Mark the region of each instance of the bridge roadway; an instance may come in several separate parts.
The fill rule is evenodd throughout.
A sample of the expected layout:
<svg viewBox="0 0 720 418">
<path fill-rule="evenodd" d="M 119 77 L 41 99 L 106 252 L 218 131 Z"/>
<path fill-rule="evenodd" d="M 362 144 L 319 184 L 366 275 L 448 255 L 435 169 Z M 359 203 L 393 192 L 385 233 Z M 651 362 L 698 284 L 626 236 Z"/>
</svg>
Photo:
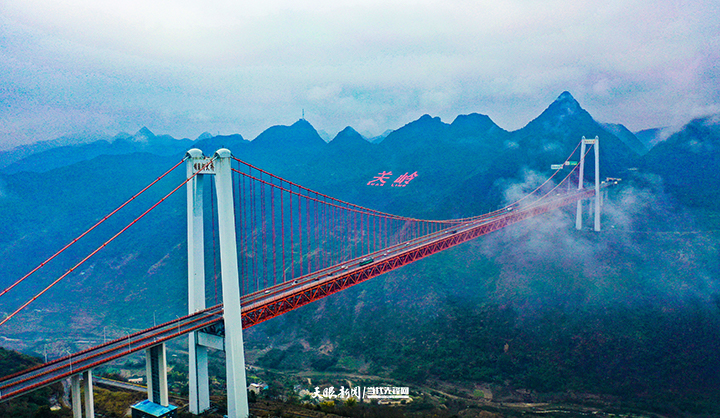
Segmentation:
<svg viewBox="0 0 720 418">
<path fill-rule="evenodd" d="M 263 290 L 246 295 L 241 298 L 243 328 L 247 328 L 374 277 L 443 250 L 512 224 L 594 195 L 594 189 L 583 189 L 549 198 L 522 207 L 517 206 L 464 222 L 460 221 L 451 227 L 351 260 Z M 210 326 L 222 322 L 223 308 L 220 304 L 184 317 L 126 336 L 20 372 L 0 380 L 0 401 L 7 400 L 130 354 Z"/>
</svg>

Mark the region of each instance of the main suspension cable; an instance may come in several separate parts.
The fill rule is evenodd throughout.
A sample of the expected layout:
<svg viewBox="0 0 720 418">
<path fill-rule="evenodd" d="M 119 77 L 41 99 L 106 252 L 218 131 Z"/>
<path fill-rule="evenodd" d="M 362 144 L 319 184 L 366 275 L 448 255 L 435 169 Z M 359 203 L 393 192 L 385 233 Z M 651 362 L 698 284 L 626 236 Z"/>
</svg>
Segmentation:
<svg viewBox="0 0 720 418">
<path fill-rule="evenodd" d="M 201 171 L 207 168 L 214 160 L 214 158 L 212 158 L 199 170 L 189 177 L 158 201 L 131 222 L 93 251 L 45 288 L 0 322 L 0 326 L 1 326 L 49 290 L 102 249 L 114 240 L 142 218 L 186 184 L 192 179 Z"/>
<path fill-rule="evenodd" d="M 149 184 L 117 208 L 97 222 L 58 251 L 37 266 L 0 293 L 0 297 L 1 297 L 16 286 L 22 282 L 41 268 L 77 242 L 82 238 L 104 222 L 147 190 L 167 175 L 184 162 L 186 158 L 183 159 Z"/>
</svg>

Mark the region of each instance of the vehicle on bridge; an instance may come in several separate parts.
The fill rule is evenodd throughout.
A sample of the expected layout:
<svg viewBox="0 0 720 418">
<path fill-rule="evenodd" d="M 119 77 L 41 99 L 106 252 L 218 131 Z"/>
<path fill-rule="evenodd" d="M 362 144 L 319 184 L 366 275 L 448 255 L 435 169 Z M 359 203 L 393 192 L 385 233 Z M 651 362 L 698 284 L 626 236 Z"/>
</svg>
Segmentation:
<svg viewBox="0 0 720 418">
<path fill-rule="evenodd" d="M 371 257 L 366 257 L 361 260 L 358 265 L 361 266 L 367 265 L 373 262 L 375 260 Z"/>
</svg>

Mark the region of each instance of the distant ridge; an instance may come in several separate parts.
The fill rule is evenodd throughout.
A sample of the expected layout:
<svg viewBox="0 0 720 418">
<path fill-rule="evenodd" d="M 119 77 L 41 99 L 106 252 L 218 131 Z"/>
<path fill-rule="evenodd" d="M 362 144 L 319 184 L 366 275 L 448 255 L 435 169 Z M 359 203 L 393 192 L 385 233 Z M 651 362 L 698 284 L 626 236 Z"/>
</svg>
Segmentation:
<svg viewBox="0 0 720 418">
<path fill-rule="evenodd" d="M 640 139 L 623 125 L 619 124 L 603 123 L 602 126 L 610 132 L 616 136 L 624 143 L 635 152 L 640 155 L 644 155 L 650 150 L 647 146 L 640 141 Z"/>
<path fill-rule="evenodd" d="M 83 134 L 81 135 L 64 136 L 56 139 L 36 142 L 31 144 L 21 145 L 5 151 L 0 151 L 0 170 L 17 161 L 21 160 L 35 154 L 40 153 L 55 148 L 69 146 L 74 146 L 91 143 L 97 141 L 111 141 L 113 139 L 103 134 Z"/>
<path fill-rule="evenodd" d="M 393 132 L 393 130 L 392 129 L 388 129 L 381 134 L 377 136 L 371 137 L 369 135 L 365 135 L 365 137 L 369 139 L 367 140 L 371 143 L 379 143 L 383 141 L 389 134 Z"/>
<path fill-rule="evenodd" d="M 334 137 L 330 143 L 333 146 L 354 147 L 361 146 L 365 146 L 369 144 L 369 143 L 363 136 L 350 126 L 347 126 Z"/>
<path fill-rule="evenodd" d="M 294 152 L 317 155 L 328 147 L 334 152 L 343 151 L 350 153 L 366 149 L 375 150 L 389 156 L 399 163 L 422 159 L 429 149 L 437 151 L 436 158 L 451 158 L 464 160 L 470 155 L 475 155 L 477 163 L 486 164 L 487 153 L 504 153 L 518 148 L 518 159 L 543 154 L 543 163 L 537 167 L 545 166 L 544 160 L 555 160 L 566 157 L 560 154 L 575 144 L 581 136 L 601 136 L 601 159 L 613 158 L 606 167 L 612 172 L 635 165 L 636 159 L 648 149 L 634 134 L 618 124 L 600 124 L 580 105 L 570 92 L 564 91 L 538 116 L 521 129 L 510 132 L 498 126 L 489 116 L 478 113 L 457 116 L 450 125 L 439 118 L 426 114 L 394 131 L 388 130 L 378 137 L 366 139 L 351 127 L 347 127 L 328 143 L 321 136 L 311 123 L 302 118 L 289 126 L 278 125 L 268 128 L 250 142 L 238 134 L 214 136 L 208 132 L 202 133 L 196 140 L 176 139 L 169 135 L 156 135 L 145 125 L 133 135 L 122 132 L 111 138 L 80 145 L 68 144 L 66 150 L 46 144 L 38 148 L 42 155 L 29 148 L 0 153 L 0 163 L 5 162 L 8 173 L 23 171 L 42 171 L 103 155 L 114 155 L 138 152 L 147 152 L 160 155 L 182 155 L 188 149 L 196 145 L 209 155 L 220 147 L 243 149 L 246 155 L 258 154 L 267 155 Z M 369 142 L 380 146 L 368 148 Z"/>
<path fill-rule="evenodd" d="M 246 140 L 239 134 L 234 134 L 228 135 L 207 136 L 201 135 L 202 139 L 199 138 L 191 147 L 201 149 L 205 155 L 210 156 L 214 154 L 214 152 L 221 148 L 226 148 L 231 150 L 231 151 L 239 153 L 248 146 L 250 142 Z"/>
<path fill-rule="evenodd" d="M 123 132 L 119 133 L 110 139 L 99 139 L 93 142 L 54 147 L 30 154 L 7 165 L 4 169 L 4 173 L 33 172 L 43 172 L 75 163 L 92 159 L 102 155 L 119 155 L 140 152 L 145 152 L 160 155 L 182 154 L 191 147 L 193 141 L 188 139 L 176 139 L 169 135 L 157 136 L 146 127 L 142 127 L 134 136 Z"/>
<path fill-rule="evenodd" d="M 320 136 L 312 125 L 304 119 L 300 119 L 291 126 L 277 125 L 269 128 L 256 137 L 250 144 L 255 148 L 264 147 L 270 149 L 286 148 L 291 149 L 305 149 L 320 148 L 327 144 Z"/>
<path fill-rule="evenodd" d="M 662 141 L 666 139 L 674 132 L 672 128 L 666 127 L 655 128 L 642 130 L 634 133 L 637 139 L 649 150 Z"/>
</svg>

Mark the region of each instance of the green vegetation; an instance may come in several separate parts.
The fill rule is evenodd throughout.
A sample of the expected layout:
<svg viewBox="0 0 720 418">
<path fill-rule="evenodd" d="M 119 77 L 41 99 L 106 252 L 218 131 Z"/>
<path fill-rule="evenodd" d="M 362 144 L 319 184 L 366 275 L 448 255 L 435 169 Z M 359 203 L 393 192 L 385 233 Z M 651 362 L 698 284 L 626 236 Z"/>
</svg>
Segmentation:
<svg viewBox="0 0 720 418">
<path fill-rule="evenodd" d="M 51 399 L 57 400 L 62 397 L 62 386 L 58 384 L 48 387 L 42 388 L 15 399 L 0 403 L 0 417 L 25 418 L 54 418 L 71 417 L 72 415 L 68 409 L 62 409 L 55 411 L 51 411 Z M 9 350 L 0 347 L 0 377 L 4 377 L 33 366 L 40 363 L 38 359 Z"/>
<path fill-rule="evenodd" d="M 115 390 L 111 390 L 95 387 L 93 392 L 95 406 L 96 416 L 100 416 L 108 418 L 125 418 L 130 406 L 146 398 L 145 394 L 138 392 L 134 392 Z"/>
<path fill-rule="evenodd" d="M 39 359 L 9 350 L 0 347 L 0 378 L 11 375 L 15 373 L 31 367 L 41 363 Z"/>
</svg>

